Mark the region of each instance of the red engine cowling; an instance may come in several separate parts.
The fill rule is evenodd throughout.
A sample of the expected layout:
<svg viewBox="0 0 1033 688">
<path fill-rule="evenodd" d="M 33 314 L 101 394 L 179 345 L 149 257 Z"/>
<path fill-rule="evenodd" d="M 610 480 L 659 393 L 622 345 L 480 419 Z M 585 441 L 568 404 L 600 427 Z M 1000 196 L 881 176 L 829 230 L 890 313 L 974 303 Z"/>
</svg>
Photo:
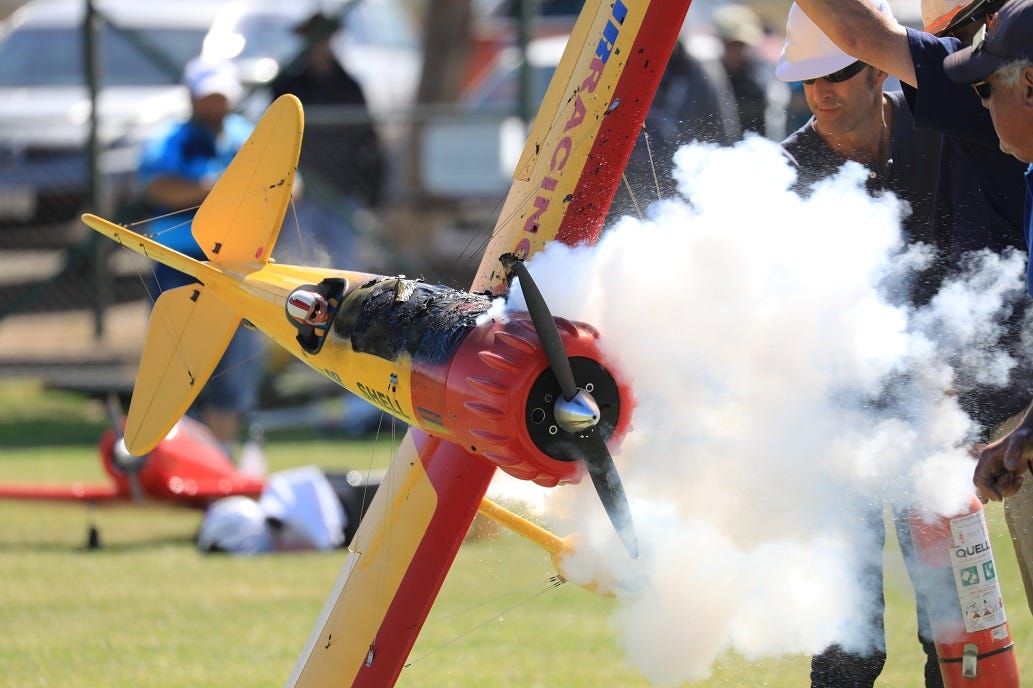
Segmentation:
<svg viewBox="0 0 1033 688">
<path fill-rule="evenodd" d="M 445 437 L 490 460 L 512 476 L 549 487 L 579 481 L 584 471 L 575 436 L 558 428 L 553 417 L 553 405 L 560 392 L 529 317 L 517 315 L 505 323 L 491 322 L 472 329 L 446 365 L 414 362 L 412 380 L 413 406 L 425 431 Z M 590 326 L 557 318 L 556 322 L 579 387 L 586 389 L 600 406 L 599 430 L 604 437 L 622 437 L 630 423 L 633 400 L 630 389 L 607 370 L 598 346 L 598 332 Z"/>
<path fill-rule="evenodd" d="M 973 493 L 968 509 L 952 517 L 931 516 L 911 512 L 911 530 L 918 567 L 917 586 L 928 610 L 944 683 L 947 688 L 1010 688 L 1019 686 L 1019 676 L 982 505 Z"/>
</svg>

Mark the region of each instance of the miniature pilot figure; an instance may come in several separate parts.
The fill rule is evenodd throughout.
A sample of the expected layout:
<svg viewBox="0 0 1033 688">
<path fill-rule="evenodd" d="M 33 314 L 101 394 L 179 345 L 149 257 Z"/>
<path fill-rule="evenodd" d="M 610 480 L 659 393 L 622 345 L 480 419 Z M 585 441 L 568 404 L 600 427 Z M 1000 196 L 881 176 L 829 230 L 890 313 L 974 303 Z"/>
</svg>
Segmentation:
<svg viewBox="0 0 1033 688">
<path fill-rule="evenodd" d="M 322 326 L 328 324 L 330 313 L 329 306 L 325 297 L 318 293 L 304 289 L 297 289 L 289 295 L 287 302 L 287 311 L 289 315 L 300 323 L 313 326 Z"/>
</svg>

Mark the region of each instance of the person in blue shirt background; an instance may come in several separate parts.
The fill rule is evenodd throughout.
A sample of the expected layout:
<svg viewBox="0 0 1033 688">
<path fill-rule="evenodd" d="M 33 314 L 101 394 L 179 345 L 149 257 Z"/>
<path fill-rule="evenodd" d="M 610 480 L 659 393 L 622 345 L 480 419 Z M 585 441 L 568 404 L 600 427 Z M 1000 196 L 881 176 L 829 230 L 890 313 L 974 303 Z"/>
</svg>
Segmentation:
<svg viewBox="0 0 1033 688">
<path fill-rule="evenodd" d="M 159 242 L 196 259 L 206 259 L 191 233 L 191 223 L 195 212 L 253 130 L 253 123 L 231 110 L 244 93 L 232 62 L 196 57 L 184 66 L 183 81 L 191 95 L 191 115 L 188 120 L 170 122 L 144 144 L 137 173 L 137 184 L 153 220 L 143 225 L 149 235 Z M 194 410 L 222 443 L 230 456 L 234 455 L 244 416 L 255 407 L 264 364 L 266 345 L 263 334 L 242 326 L 234 336 L 226 352 L 199 396 Z M 188 284 L 194 279 L 159 263 L 154 267 L 154 281 L 158 292 Z"/>
</svg>

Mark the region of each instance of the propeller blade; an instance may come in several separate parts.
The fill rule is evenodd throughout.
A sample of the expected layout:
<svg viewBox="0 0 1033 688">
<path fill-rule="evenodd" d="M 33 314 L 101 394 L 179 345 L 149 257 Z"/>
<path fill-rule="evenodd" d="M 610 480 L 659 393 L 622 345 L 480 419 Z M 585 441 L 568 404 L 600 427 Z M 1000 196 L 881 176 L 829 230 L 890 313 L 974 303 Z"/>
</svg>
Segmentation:
<svg viewBox="0 0 1033 688">
<path fill-rule="evenodd" d="M 109 422 L 116 439 L 117 440 L 123 438 L 123 425 L 122 423 L 123 411 L 117 394 L 110 391 L 106 399 Z"/>
<path fill-rule="evenodd" d="M 557 379 L 565 401 L 557 403 L 557 414 L 564 417 L 560 425 L 576 435 L 590 476 L 604 508 L 629 554 L 633 559 L 638 557 L 638 546 L 628 502 L 620 478 L 604 440 L 597 430 L 598 408 L 588 393 L 582 394 L 575 381 L 572 368 L 558 329 L 544 298 L 524 264 L 516 259 L 508 267 L 518 279 L 534 327 L 553 373 Z"/>
<path fill-rule="evenodd" d="M 557 327 L 545 300 L 526 267 L 521 261 L 513 262 L 512 269 L 518 278 L 522 293 L 530 316 L 552 370 L 560 384 L 560 388 L 566 400 L 572 400 L 578 391 L 568 357 Z"/>
<path fill-rule="evenodd" d="M 114 444 L 112 448 L 114 465 L 122 470 L 126 476 L 129 484 L 131 497 L 134 502 L 139 502 L 143 500 L 143 491 L 139 479 L 138 473 L 145 457 L 136 457 L 130 454 L 125 446 L 122 420 L 123 416 L 123 410 L 117 395 L 112 391 L 107 398 L 107 406 L 109 418 L 114 436 Z"/>
<path fill-rule="evenodd" d="M 618 535 L 632 558 L 638 558 L 638 545 L 629 505 L 622 483 L 611 456 L 602 437 L 594 426 L 586 432 L 578 434 L 579 444 L 584 454 L 587 469 L 602 504 Z"/>
</svg>

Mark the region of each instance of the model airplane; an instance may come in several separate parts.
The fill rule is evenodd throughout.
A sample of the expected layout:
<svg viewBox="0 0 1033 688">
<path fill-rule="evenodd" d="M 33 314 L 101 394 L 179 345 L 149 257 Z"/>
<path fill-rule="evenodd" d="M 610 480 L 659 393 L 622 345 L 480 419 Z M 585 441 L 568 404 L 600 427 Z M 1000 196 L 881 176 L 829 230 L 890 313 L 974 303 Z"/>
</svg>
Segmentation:
<svg viewBox="0 0 1033 688">
<path fill-rule="evenodd" d="M 109 427 L 102 435 L 98 446 L 102 467 L 110 480 L 104 483 L 0 483 L 0 500 L 49 501 L 80 502 L 91 506 L 118 503 L 174 506 L 202 509 L 218 499 L 238 495 L 258 498 L 265 484 L 264 478 L 243 473 L 231 461 L 209 429 L 200 422 L 184 416 L 151 451 L 137 457 L 126 450 L 123 434 L 124 418 L 115 400 L 109 399 Z M 88 526 L 85 546 L 90 550 L 102 547 L 100 532 L 92 520 Z"/>
<path fill-rule="evenodd" d="M 685 17 L 690 0 L 590 0 L 585 5 L 532 128 L 497 226 L 468 293 L 408 279 L 350 271 L 275 264 L 269 261 L 289 200 L 304 128 L 300 103 L 290 95 L 276 100 L 195 216 L 191 230 L 208 259 L 198 262 L 100 217 L 84 215 L 86 224 L 132 250 L 197 278 L 197 283 L 162 293 L 154 306 L 125 430 L 125 445 L 133 455 L 150 452 L 182 416 L 205 383 L 239 324 L 258 328 L 311 367 L 411 426 L 350 548 L 351 552 L 288 683 L 297 686 L 387 686 L 395 682 L 477 510 L 495 511 L 481 501 L 496 469 L 548 487 L 590 478 L 630 557 L 638 552 L 631 511 L 605 442 L 628 429 L 633 405 L 631 392 L 599 350 L 599 333 L 589 325 L 554 319 L 521 262 L 555 239 L 572 245 L 596 240 Z M 530 313 L 503 323 L 484 317 L 494 296 L 504 294 L 517 276 Z M 533 532 L 529 535 L 557 554 L 563 551 L 563 541 Z"/>
<path fill-rule="evenodd" d="M 111 426 L 102 435 L 98 448 L 103 468 L 111 482 L 90 484 L 10 483 L 0 484 L 0 499 L 78 501 L 96 504 L 111 502 L 156 502 L 170 505 L 203 508 L 215 500 L 231 495 L 259 496 L 265 483 L 262 478 L 244 474 L 235 467 L 206 426 L 188 417 L 182 418 L 150 452 L 136 457 L 127 451 L 123 442 L 121 414 L 112 410 Z"/>
</svg>

